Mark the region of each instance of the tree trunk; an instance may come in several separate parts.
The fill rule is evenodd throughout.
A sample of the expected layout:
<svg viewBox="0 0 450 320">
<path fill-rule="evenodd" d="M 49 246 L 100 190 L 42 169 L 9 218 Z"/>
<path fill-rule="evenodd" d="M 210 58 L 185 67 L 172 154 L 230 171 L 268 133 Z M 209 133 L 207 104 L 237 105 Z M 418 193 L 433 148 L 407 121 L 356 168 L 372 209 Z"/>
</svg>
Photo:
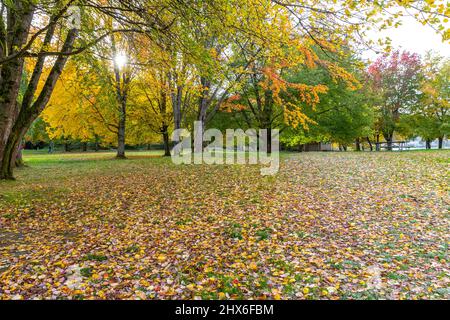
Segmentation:
<svg viewBox="0 0 450 320">
<path fill-rule="evenodd" d="M 380 134 L 377 134 L 376 137 L 376 151 L 380 151 L 381 150 L 380 141 Z"/>
<path fill-rule="evenodd" d="M 22 119 L 20 118 L 18 119 L 19 123 L 15 124 L 8 139 L 4 153 L 3 160 L 0 167 L 0 175 L 1 179 L 14 180 L 13 174 L 13 170 L 16 165 L 16 160 L 20 149 L 20 144 L 23 139 L 23 137 L 31 124 L 25 124 L 20 122 Z"/>
<path fill-rule="evenodd" d="M 17 117 L 14 117 L 13 126 L 8 137 L 4 151 L 0 150 L 1 161 L 0 166 L 0 179 L 13 179 L 13 170 L 17 154 L 19 150 L 19 144 L 33 122 L 47 105 L 55 86 L 68 58 L 68 55 L 60 55 L 55 61 L 37 98 L 33 99 L 32 98 L 36 90 L 41 73 L 44 59 L 38 58 L 37 62 L 20 107 L 20 110 L 16 110 Z M 68 33 L 62 48 L 62 52 L 71 52 L 73 48 L 73 44 L 78 34 L 78 30 L 72 28 Z M 3 65 L 2 70 L 3 73 Z"/>
<path fill-rule="evenodd" d="M 181 112 L 182 96 L 182 86 L 177 86 L 177 94 L 172 99 L 173 109 L 174 125 L 174 129 L 176 130 L 181 128 L 181 122 L 182 116 Z"/>
<path fill-rule="evenodd" d="M 82 152 L 87 152 L 87 142 L 83 142 L 82 145 Z"/>
<path fill-rule="evenodd" d="M 172 92 L 171 95 L 172 107 L 174 126 L 174 130 L 180 129 L 181 127 L 182 113 L 181 109 L 182 105 L 183 85 L 178 84 L 177 77 L 178 77 L 176 72 L 172 73 L 173 72 L 169 72 L 168 75 L 170 91 Z M 175 89 L 176 87 L 176 91 L 175 93 Z"/>
<path fill-rule="evenodd" d="M 117 145 L 117 152 L 116 159 L 126 159 L 125 152 L 125 142 L 127 102 L 128 92 L 129 88 L 130 78 L 126 71 L 121 72 L 120 67 L 117 63 L 114 63 L 115 88 L 116 92 L 116 100 L 118 104 L 119 113 L 118 116 Z M 114 56 L 117 54 L 116 41 L 114 34 L 112 34 L 111 37 L 112 52 Z"/>
<path fill-rule="evenodd" d="M 98 152 L 100 147 L 99 144 L 99 138 L 97 134 L 95 134 L 94 137 L 95 138 L 94 143 L 94 148 L 95 152 Z"/>
<path fill-rule="evenodd" d="M 164 129 L 162 135 L 163 135 L 164 147 L 164 156 L 167 157 L 167 156 L 170 157 L 171 155 L 170 151 L 170 147 L 169 134 L 167 130 L 167 127 L 163 128 Z"/>
<path fill-rule="evenodd" d="M 358 138 L 355 140 L 356 150 L 357 151 L 361 151 L 361 147 L 360 138 Z"/>
<path fill-rule="evenodd" d="M 64 144 L 64 151 L 66 152 L 70 152 L 70 143 L 68 143 L 67 140 Z"/>
<path fill-rule="evenodd" d="M 392 151 L 393 149 L 393 132 L 389 132 L 391 133 L 384 133 L 383 135 L 387 143 L 387 149 L 388 151 Z"/>
<path fill-rule="evenodd" d="M 444 136 L 442 136 L 438 138 L 438 147 L 439 149 L 443 149 L 443 144 Z"/>
<path fill-rule="evenodd" d="M 15 160 L 14 149 L 15 147 L 18 151 L 18 143 L 15 142 L 18 138 L 17 134 L 11 133 L 8 139 L 4 153 L 3 161 L 2 161 L 0 169 L 0 175 L 2 179 L 13 180 L 14 180 L 13 173 L 13 169 L 15 166 Z"/>
<path fill-rule="evenodd" d="M 427 150 L 431 149 L 431 139 L 426 139 L 426 149 L 429 149 Z"/>
<path fill-rule="evenodd" d="M 24 166 L 23 157 L 23 152 L 22 154 L 23 147 L 23 143 L 20 143 L 18 149 L 15 161 L 15 167 L 20 167 Z"/>
<path fill-rule="evenodd" d="M 373 150 L 373 146 L 371 141 L 369 137 L 366 138 L 370 148 L 371 153 Z"/>
<path fill-rule="evenodd" d="M 267 154 L 271 154 L 272 152 L 272 132 L 271 128 L 267 128 Z"/>
<path fill-rule="evenodd" d="M 50 141 L 49 144 L 48 149 L 48 153 L 51 154 L 53 153 L 54 149 L 54 145 L 53 141 Z"/>
<path fill-rule="evenodd" d="M 15 155 L 17 151 L 11 149 L 13 146 L 8 146 L 9 139 L 19 110 L 19 106 L 17 101 L 23 69 L 24 62 L 24 58 L 20 56 L 2 64 L 0 70 L 0 179 L 12 179 L 12 168 L 15 162 Z M 0 57 L 4 57 L 5 52 L 10 55 L 15 53 L 23 47 L 27 40 L 35 8 L 31 1 L 14 1 L 13 5 L 15 9 L 8 9 L 8 17 L 7 30 L 4 29 L 0 30 L 0 42 L 1 44 Z M 3 24 L 3 15 L 1 21 Z M 7 152 L 8 147 L 10 150 Z"/>
<path fill-rule="evenodd" d="M 125 153 L 125 114 L 122 113 L 120 117 L 119 123 L 118 134 L 118 145 L 116 158 L 123 159 L 125 159 L 126 158 Z"/>
</svg>

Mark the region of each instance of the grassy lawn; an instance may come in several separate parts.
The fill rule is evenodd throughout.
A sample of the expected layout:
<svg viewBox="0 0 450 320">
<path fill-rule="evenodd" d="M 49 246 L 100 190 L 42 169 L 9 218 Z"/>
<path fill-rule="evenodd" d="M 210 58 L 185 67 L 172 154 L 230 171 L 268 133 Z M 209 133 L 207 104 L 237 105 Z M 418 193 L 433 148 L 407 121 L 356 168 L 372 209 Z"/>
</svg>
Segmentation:
<svg viewBox="0 0 450 320">
<path fill-rule="evenodd" d="M 173 165 L 169 158 L 162 158 L 158 152 L 136 152 L 128 154 L 129 160 L 113 160 L 114 153 L 24 154 L 28 167 L 16 171 L 17 181 L 0 182 L 0 299 L 17 298 L 92 299 L 116 298 L 167 299 L 187 298 L 328 299 L 399 299 L 403 298 L 450 299 L 449 254 L 449 151 L 387 153 L 287 153 L 282 155 L 280 171 L 276 176 L 260 176 L 259 166 Z"/>
</svg>

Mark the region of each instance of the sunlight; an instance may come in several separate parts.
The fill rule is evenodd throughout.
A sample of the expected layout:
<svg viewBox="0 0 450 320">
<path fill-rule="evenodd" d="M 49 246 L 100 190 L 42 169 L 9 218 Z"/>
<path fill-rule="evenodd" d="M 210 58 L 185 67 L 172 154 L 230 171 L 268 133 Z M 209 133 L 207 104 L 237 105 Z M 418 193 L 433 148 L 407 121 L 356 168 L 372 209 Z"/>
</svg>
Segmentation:
<svg viewBox="0 0 450 320">
<path fill-rule="evenodd" d="M 118 52 L 114 58 L 114 62 L 119 69 L 121 69 L 126 66 L 127 62 L 128 62 L 128 58 L 127 57 L 123 52 Z"/>
</svg>

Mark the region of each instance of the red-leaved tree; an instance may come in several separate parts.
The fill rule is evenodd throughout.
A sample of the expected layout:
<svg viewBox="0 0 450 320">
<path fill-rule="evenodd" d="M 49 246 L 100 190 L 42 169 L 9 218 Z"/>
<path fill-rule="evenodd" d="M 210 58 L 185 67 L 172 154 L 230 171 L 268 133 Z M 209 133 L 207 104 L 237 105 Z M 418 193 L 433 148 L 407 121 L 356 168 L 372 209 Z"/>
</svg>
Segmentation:
<svg viewBox="0 0 450 320">
<path fill-rule="evenodd" d="M 417 103 L 419 96 L 421 69 L 421 60 L 419 55 L 415 53 L 395 51 L 390 54 L 385 54 L 377 59 L 368 69 L 369 82 L 379 102 L 379 107 L 380 115 L 378 121 L 378 130 L 384 137 L 388 145 L 388 150 L 392 150 L 392 141 L 401 113 L 406 112 Z"/>
</svg>

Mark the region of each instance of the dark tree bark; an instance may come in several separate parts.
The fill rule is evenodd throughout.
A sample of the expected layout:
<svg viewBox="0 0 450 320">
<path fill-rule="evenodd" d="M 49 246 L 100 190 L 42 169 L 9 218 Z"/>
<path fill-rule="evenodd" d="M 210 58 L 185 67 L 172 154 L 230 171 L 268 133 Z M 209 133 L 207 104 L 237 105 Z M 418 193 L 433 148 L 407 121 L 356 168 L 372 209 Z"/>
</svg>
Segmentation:
<svg viewBox="0 0 450 320">
<path fill-rule="evenodd" d="M 443 147 L 444 136 L 442 136 L 438 138 L 438 148 L 440 149 L 444 148 Z"/>
<path fill-rule="evenodd" d="M 87 142 L 83 142 L 82 145 L 82 152 L 87 152 Z"/>
<path fill-rule="evenodd" d="M 126 158 L 125 153 L 125 135 L 126 115 L 126 104 L 124 103 L 121 108 L 119 121 L 118 126 L 118 144 L 117 153 L 116 157 L 120 159 L 124 159 Z"/>
<path fill-rule="evenodd" d="M 267 128 L 267 154 L 271 154 L 272 152 L 272 130 L 271 128 Z"/>
<path fill-rule="evenodd" d="M 57 81 L 68 59 L 68 55 L 60 55 L 56 60 L 46 80 L 38 97 L 33 101 L 34 94 L 36 91 L 39 80 L 42 73 L 42 69 L 45 61 L 45 57 L 38 58 L 36 65 L 27 88 L 17 116 L 6 143 L 0 167 L 0 179 L 13 179 L 13 171 L 15 164 L 15 160 L 19 149 L 19 145 L 31 125 L 48 103 Z M 74 42 L 78 34 L 78 29 L 70 29 L 62 48 L 63 52 L 72 52 Z M 47 32 L 54 33 L 50 28 Z M 45 38 L 46 40 L 51 38 L 53 35 Z"/>
<path fill-rule="evenodd" d="M 125 140 L 126 128 L 127 106 L 127 100 L 128 96 L 129 84 L 131 80 L 130 75 L 125 71 L 121 73 L 121 71 L 117 63 L 114 63 L 114 71 L 115 81 L 116 97 L 118 105 L 118 118 L 117 133 L 118 143 L 116 159 L 126 159 L 125 152 Z M 112 34 L 111 39 L 112 51 L 114 57 L 117 53 L 115 38 Z"/>
<path fill-rule="evenodd" d="M 98 152 L 100 148 L 99 142 L 99 138 L 97 134 L 95 134 L 95 141 L 94 148 L 95 152 Z"/>
<path fill-rule="evenodd" d="M 373 150 L 373 146 L 371 141 L 369 137 L 366 138 L 370 148 L 371 153 Z"/>
<path fill-rule="evenodd" d="M 170 144 L 169 137 L 168 128 L 166 127 L 162 134 L 163 135 L 164 149 L 164 156 L 169 157 L 171 156 L 170 149 Z"/>
<path fill-rule="evenodd" d="M 12 129 L 15 121 L 19 113 L 19 107 L 17 100 L 24 63 L 24 57 L 20 57 L 7 61 L 0 66 L 0 168 L 0 179 L 13 179 L 12 168 L 15 164 L 15 156 L 19 150 L 12 150 L 10 139 Z M 0 42 L 2 45 L 0 49 L 0 58 L 3 58 L 6 54 L 13 55 L 26 43 L 30 29 L 35 7 L 31 2 L 19 1 L 13 1 L 12 7 L 7 7 L 7 19 L 6 23 L 7 29 L 2 29 L 5 25 L 3 14 L 0 18 L 1 27 L 0 32 Z M 17 142 L 16 147 L 19 147 Z"/>
<path fill-rule="evenodd" d="M 55 142 L 51 141 L 49 143 L 48 149 L 48 153 L 51 154 L 54 152 L 54 143 Z"/>
<path fill-rule="evenodd" d="M 22 151 L 24 146 L 23 143 L 19 143 L 21 144 L 19 145 L 15 161 L 15 167 L 20 167 L 24 166 L 23 155 Z"/>
<path fill-rule="evenodd" d="M 385 132 L 387 133 L 383 133 L 383 135 L 387 143 L 387 149 L 388 151 L 392 151 L 393 149 L 393 132 Z"/>
<path fill-rule="evenodd" d="M 174 124 L 174 129 L 176 130 L 181 128 L 182 114 L 182 104 L 183 90 L 183 86 L 177 83 L 176 79 L 172 79 L 172 75 L 169 73 L 168 77 L 169 79 L 169 85 L 172 85 L 172 83 L 176 83 L 172 86 L 176 87 L 176 93 L 174 89 L 172 93 L 171 92 L 172 108 Z"/>
<path fill-rule="evenodd" d="M 431 139 L 426 139 L 426 149 L 431 149 L 431 141 L 432 143 Z"/>
<path fill-rule="evenodd" d="M 361 151 L 361 147 L 360 138 L 357 138 L 355 141 L 356 151 Z"/>
</svg>

